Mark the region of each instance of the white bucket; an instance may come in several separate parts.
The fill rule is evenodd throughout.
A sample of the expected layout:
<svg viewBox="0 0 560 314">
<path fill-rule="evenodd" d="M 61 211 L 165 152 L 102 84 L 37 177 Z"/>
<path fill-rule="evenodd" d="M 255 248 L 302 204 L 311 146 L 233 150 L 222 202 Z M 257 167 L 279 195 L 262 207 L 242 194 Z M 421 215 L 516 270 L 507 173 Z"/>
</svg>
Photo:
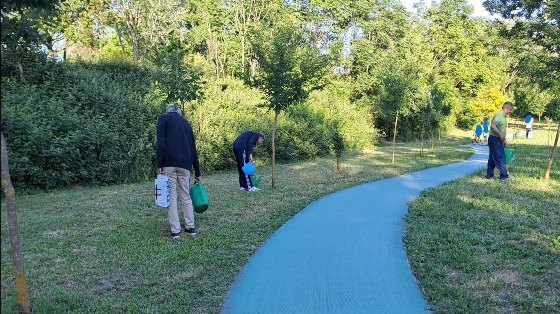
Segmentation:
<svg viewBox="0 0 560 314">
<path fill-rule="evenodd" d="M 168 177 L 165 175 L 158 175 L 158 176 L 155 180 L 154 188 L 155 200 L 155 204 L 160 207 L 168 207 L 170 203 L 169 190 L 169 184 Z"/>
</svg>

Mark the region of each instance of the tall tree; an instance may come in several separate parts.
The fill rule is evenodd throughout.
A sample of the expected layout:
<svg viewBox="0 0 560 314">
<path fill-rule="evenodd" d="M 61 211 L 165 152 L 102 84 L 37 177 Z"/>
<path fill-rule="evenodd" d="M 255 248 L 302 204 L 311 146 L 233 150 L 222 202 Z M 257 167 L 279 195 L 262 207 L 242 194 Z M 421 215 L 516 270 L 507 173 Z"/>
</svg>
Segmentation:
<svg viewBox="0 0 560 314">
<path fill-rule="evenodd" d="M 279 7 L 277 4 L 264 0 L 231 0 L 229 7 L 232 16 L 231 21 L 233 25 L 233 32 L 237 37 L 237 42 L 235 46 L 239 46 L 235 54 L 237 59 L 232 62 L 235 69 L 239 68 L 244 75 L 254 75 L 254 70 L 247 74 L 248 67 L 251 63 L 249 58 L 250 54 L 250 50 L 249 37 L 252 31 L 261 23 L 267 20 L 270 20 Z"/>
<path fill-rule="evenodd" d="M 125 22 L 127 32 L 130 39 L 133 50 L 133 58 L 135 62 L 138 62 L 140 55 L 140 44 L 139 29 L 142 17 L 141 11 L 144 7 L 141 0 L 108 0 L 107 6 L 111 10 Z"/>
<path fill-rule="evenodd" d="M 272 187 L 275 188 L 275 155 L 276 151 L 275 142 L 278 116 L 282 110 L 306 99 L 310 90 L 320 86 L 326 67 L 325 59 L 316 47 L 306 45 L 301 28 L 295 21 L 285 14 L 274 24 L 269 28 L 263 27 L 251 40 L 252 47 L 259 67 L 259 72 L 249 83 L 261 89 L 268 96 L 268 106 L 274 113 L 274 120 L 272 134 Z"/>
<path fill-rule="evenodd" d="M 375 104 L 376 108 L 380 109 L 382 116 L 387 118 L 394 117 L 393 140 L 393 150 L 391 162 L 394 164 L 395 160 L 395 147 L 398 123 L 399 115 L 405 117 L 417 110 L 417 104 L 413 101 L 415 101 L 417 89 L 415 88 L 416 80 L 414 73 L 410 73 L 404 65 L 400 67 L 394 67 L 392 72 L 386 74 L 381 77 L 382 85 L 381 93 Z"/>
<path fill-rule="evenodd" d="M 101 39 L 107 30 L 105 23 L 104 10 L 105 12 L 104 0 L 63 0 L 58 7 L 57 14 L 52 17 L 47 17 L 43 18 L 43 24 L 46 37 L 47 46 L 50 59 L 54 59 L 57 52 L 62 52 L 62 59 L 66 59 L 66 52 L 72 45 L 78 43 L 89 49 L 86 51 L 91 54 L 99 49 Z M 88 56 L 81 56 L 86 58 Z"/>
<path fill-rule="evenodd" d="M 481 112 L 471 106 L 472 100 L 480 94 L 488 93 L 488 91 L 499 89 L 506 77 L 502 74 L 503 62 L 498 54 L 504 47 L 493 48 L 499 43 L 495 42 L 496 35 L 489 23 L 479 18 L 472 18 L 473 7 L 467 4 L 467 0 L 444 0 L 421 13 L 423 18 L 429 21 L 427 35 L 430 41 L 435 63 L 434 73 L 441 88 L 446 90 L 448 97 L 452 97 L 453 112 L 460 127 L 469 127 L 478 121 Z M 485 104 L 480 103 L 484 98 L 476 100 L 478 107 L 488 107 L 494 105 L 490 102 Z"/>
<path fill-rule="evenodd" d="M 42 20 L 55 14 L 59 0 L 7 0 L 1 2 L 1 39 L 2 43 L 1 48 L 1 52 L 2 59 L 12 63 L 18 70 L 21 78 L 24 73 L 24 60 L 27 54 L 40 51 L 43 45 L 48 44 L 45 38 L 45 34 L 42 30 Z"/>
</svg>

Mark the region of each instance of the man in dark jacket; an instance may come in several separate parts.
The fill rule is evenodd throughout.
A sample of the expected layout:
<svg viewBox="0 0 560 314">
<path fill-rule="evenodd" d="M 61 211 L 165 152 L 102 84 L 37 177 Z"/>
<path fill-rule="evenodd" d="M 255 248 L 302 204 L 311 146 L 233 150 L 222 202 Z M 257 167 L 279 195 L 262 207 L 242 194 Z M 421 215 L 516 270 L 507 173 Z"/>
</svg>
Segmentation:
<svg viewBox="0 0 560 314">
<path fill-rule="evenodd" d="M 235 157 L 239 174 L 239 178 L 240 190 L 247 190 L 253 192 L 259 191 L 261 190 L 254 186 L 253 185 L 250 179 L 250 175 L 245 174 L 242 168 L 246 163 L 253 160 L 252 152 L 254 144 L 262 144 L 264 140 L 264 134 L 251 131 L 246 131 L 239 135 L 233 144 L 233 150 Z"/>
<path fill-rule="evenodd" d="M 180 237 L 181 227 L 177 207 L 177 186 L 180 195 L 185 223 L 185 232 L 192 236 L 196 236 L 192 201 L 189 192 L 190 172 L 194 165 L 195 175 L 195 182 L 200 180 L 201 175 L 199 165 L 194 136 L 191 126 L 184 117 L 181 116 L 181 110 L 176 106 L 171 106 L 166 110 L 166 114 L 159 117 L 157 124 L 157 165 L 159 173 L 167 175 L 169 182 L 169 188 L 170 204 L 168 208 L 168 216 L 172 238 L 176 239 Z"/>
</svg>

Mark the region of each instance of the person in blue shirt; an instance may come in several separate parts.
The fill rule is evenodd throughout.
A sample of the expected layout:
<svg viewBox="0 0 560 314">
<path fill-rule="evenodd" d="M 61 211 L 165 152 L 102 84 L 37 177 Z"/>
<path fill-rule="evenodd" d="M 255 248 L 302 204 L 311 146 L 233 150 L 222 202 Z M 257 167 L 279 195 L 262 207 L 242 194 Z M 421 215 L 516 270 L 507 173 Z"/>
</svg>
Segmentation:
<svg viewBox="0 0 560 314">
<path fill-rule="evenodd" d="M 168 208 L 168 217 L 170 225 L 172 239 L 176 239 L 180 237 L 181 227 L 177 207 L 177 187 L 181 199 L 183 214 L 185 222 L 185 232 L 189 235 L 196 236 L 192 200 L 189 193 L 189 181 L 192 167 L 194 167 L 195 175 L 195 182 L 200 180 L 201 176 L 194 135 L 191 126 L 188 122 L 181 114 L 181 110 L 176 106 L 171 106 L 166 109 L 166 114 L 159 117 L 157 124 L 157 142 L 156 146 L 157 164 L 159 174 L 163 174 L 167 176 L 169 181 L 169 188 L 170 204 Z"/>
<path fill-rule="evenodd" d="M 264 134 L 251 131 L 246 131 L 239 135 L 236 139 L 233 144 L 233 149 L 239 174 L 239 178 L 240 190 L 243 191 L 247 190 L 253 192 L 259 191 L 261 190 L 254 186 L 253 185 L 250 179 L 250 175 L 246 175 L 242 169 L 242 167 L 250 161 L 253 161 L 253 156 L 252 154 L 254 145 L 257 144 L 259 145 L 263 143 L 264 139 Z"/>
</svg>

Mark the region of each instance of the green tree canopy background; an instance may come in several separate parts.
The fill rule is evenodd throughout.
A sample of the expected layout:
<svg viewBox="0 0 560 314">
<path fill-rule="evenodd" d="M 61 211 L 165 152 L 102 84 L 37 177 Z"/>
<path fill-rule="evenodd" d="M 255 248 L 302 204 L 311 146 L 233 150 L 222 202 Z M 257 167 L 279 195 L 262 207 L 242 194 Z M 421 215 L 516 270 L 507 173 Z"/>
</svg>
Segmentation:
<svg viewBox="0 0 560 314">
<path fill-rule="evenodd" d="M 484 4 L 493 13 L 500 13 L 505 19 L 493 21 L 472 16 L 473 8 L 464 0 L 442 0 L 427 7 L 420 4 L 416 13 L 407 12 L 397 0 L 296 1 L 238 0 L 220 2 L 201 0 L 165 0 L 154 2 L 135 0 L 2 1 L 2 131 L 6 138 L 10 161 L 25 166 L 12 175 L 17 187 L 48 188 L 78 184 L 102 184 L 144 180 L 154 175 L 155 121 L 167 105 L 179 104 L 195 129 L 203 167 L 207 170 L 223 170 L 234 166 L 229 147 L 238 133 L 248 129 L 264 132 L 268 139 L 274 138 L 277 159 L 282 162 L 332 153 L 331 125 L 336 125 L 346 149 L 372 148 L 379 136 L 401 140 L 435 138 L 454 126 L 469 129 L 486 120 L 507 100 L 519 101 L 519 109 L 513 116 L 527 115 L 556 119 L 560 118 L 558 71 L 558 2 L 534 0 L 527 2 L 489 0 Z M 288 51 L 285 58 L 298 66 L 273 69 L 277 49 L 290 44 L 298 49 Z M 298 35 L 292 39 L 268 35 L 278 22 L 287 23 Z M 271 140 L 256 152 L 261 162 L 271 162 Z M 264 88 L 263 81 L 280 82 L 284 76 L 294 85 L 278 84 Z M 312 50 L 324 61 L 316 72 L 317 58 L 310 58 Z M 276 120 L 278 133 L 272 136 Z M 296 80 L 308 76 L 312 80 Z"/>
</svg>

